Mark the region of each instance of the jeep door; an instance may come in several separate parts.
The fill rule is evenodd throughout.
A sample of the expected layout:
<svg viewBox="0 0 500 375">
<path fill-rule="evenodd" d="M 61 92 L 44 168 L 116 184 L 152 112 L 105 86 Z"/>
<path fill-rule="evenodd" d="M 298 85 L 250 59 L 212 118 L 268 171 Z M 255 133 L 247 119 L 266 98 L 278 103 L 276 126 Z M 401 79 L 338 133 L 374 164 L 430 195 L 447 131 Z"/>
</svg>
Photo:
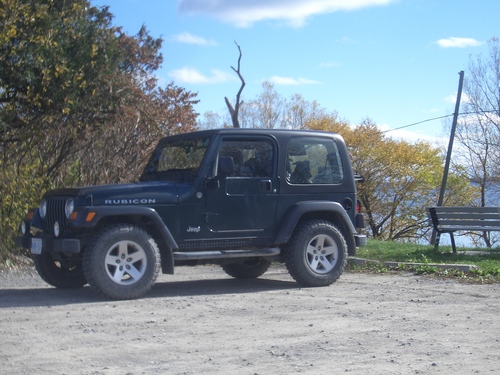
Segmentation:
<svg viewBox="0 0 500 375">
<path fill-rule="evenodd" d="M 215 169 L 215 178 L 207 184 L 206 190 L 207 224 L 209 230 L 217 233 L 218 237 L 225 238 L 238 235 L 243 237 L 252 236 L 266 237 L 267 231 L 274 225 L 279 191 L 279 180 L 276 176 L 276 169 L 277 147 L 273 138 L 265 136 L 234 136 L 225 135 L 219 145 Z M 224 159 L 231 162 L 232 166 L 231 170 L 222 171 L 219 164 Z"/>
</svg>

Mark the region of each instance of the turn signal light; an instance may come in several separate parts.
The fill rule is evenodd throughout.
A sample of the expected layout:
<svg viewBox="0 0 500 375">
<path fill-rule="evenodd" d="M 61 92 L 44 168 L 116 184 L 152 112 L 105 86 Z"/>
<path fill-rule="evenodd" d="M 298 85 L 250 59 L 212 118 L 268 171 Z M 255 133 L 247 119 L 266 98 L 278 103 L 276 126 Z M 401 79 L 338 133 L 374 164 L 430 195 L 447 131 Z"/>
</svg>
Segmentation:
<svg viewBox="0 0 500 375">
<path fill-rule="evenodd" d="M 88 222 L 92 221 L 96 215 L 96 212 L 89 212 L 86 217 L 86 220 L 84 221 Z"/>
</svg>

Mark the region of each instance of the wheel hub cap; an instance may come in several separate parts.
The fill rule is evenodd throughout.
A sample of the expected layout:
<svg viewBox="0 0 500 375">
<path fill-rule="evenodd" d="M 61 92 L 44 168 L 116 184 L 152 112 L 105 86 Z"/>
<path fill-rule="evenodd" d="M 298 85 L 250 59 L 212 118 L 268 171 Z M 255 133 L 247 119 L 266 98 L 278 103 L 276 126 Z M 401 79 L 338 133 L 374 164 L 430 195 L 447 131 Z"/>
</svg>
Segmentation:
<svg viewBox="0 0 500 375">
<path fill-rule="evenodd" d="M 330 236 L 321 234 L 312 238 L 307 247 L 306 258 L 307 263 L 314 273 L 325 274 L 332 270 L 336 265 L 338 257 L 338 248 L 334 240 Z"/>
<path fill-rule="evenodd" d="M 105 266 L 108 277 L 117 284 L 122 285 L 127 285 L 134 284 L 143 277 L 147 266 L 147 258 L 144 249 L 136 243 L 132 241 L 120 241 L 111 246 L 106 255 L 105 262 Z"/>
</svg>

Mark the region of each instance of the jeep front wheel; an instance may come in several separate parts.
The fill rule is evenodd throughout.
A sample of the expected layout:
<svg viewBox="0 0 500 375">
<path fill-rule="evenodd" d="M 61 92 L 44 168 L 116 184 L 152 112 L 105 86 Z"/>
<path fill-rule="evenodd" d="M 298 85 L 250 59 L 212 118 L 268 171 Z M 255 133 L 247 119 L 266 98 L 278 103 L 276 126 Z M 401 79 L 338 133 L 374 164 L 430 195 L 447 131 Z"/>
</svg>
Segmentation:
<svg viewBox="0 0 500 375">
<path fill-rule="evenodd" d="M 158 247 L 153 238 L 143 230 L 137 227 L 129 225 L 115 225 L 106 228 L 97 235 L 85 252 L 83 265 L 85 274 L 88 282 L 93 289 L 109 298 L 121 300 L 137 298 L 148 292 L 156 280 L 159 272 L 160 258 Z"/>
<path fill-rule="evenodd" d="M 250 258 L 244 261 L 240 262 L 231 263 L 222 265 L 222 268 L 228 275 L 238 279 L 248 279 L 257 278 L 265 273 L 269 268 L 272 262 L 264 258 L 254 257 L 256 258 Z"/>
<path fill-rule="evenodd" d="M 329 222 L 324 220 L 311 220 L 303 223 L 297 228 L 288 245 L 285 252 L 285 263 L 288 270 L 293 279 L 303 286 L 311 287 L 326 286 L 331 284 L 337 280 L 343 272 L 346 266 L 348 253 L 347 245 L 344 237 L 338 228 Z"/>
</svg>

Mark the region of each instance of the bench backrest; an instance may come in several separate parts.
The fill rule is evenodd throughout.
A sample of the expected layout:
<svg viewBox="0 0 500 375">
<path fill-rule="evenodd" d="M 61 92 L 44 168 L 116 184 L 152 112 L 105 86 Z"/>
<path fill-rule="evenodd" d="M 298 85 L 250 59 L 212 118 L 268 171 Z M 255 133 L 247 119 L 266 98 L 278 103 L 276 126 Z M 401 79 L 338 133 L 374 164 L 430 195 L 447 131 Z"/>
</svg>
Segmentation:
<svg viewBox="0 0 500 375">
<path fill-rule="evenodd" d="M 500 207 L 429 207 L 429 215 L 434 226 L 441 231 L 456 231 L 460 230 L 481 231 L 500 231 Z"/>
</svg>

